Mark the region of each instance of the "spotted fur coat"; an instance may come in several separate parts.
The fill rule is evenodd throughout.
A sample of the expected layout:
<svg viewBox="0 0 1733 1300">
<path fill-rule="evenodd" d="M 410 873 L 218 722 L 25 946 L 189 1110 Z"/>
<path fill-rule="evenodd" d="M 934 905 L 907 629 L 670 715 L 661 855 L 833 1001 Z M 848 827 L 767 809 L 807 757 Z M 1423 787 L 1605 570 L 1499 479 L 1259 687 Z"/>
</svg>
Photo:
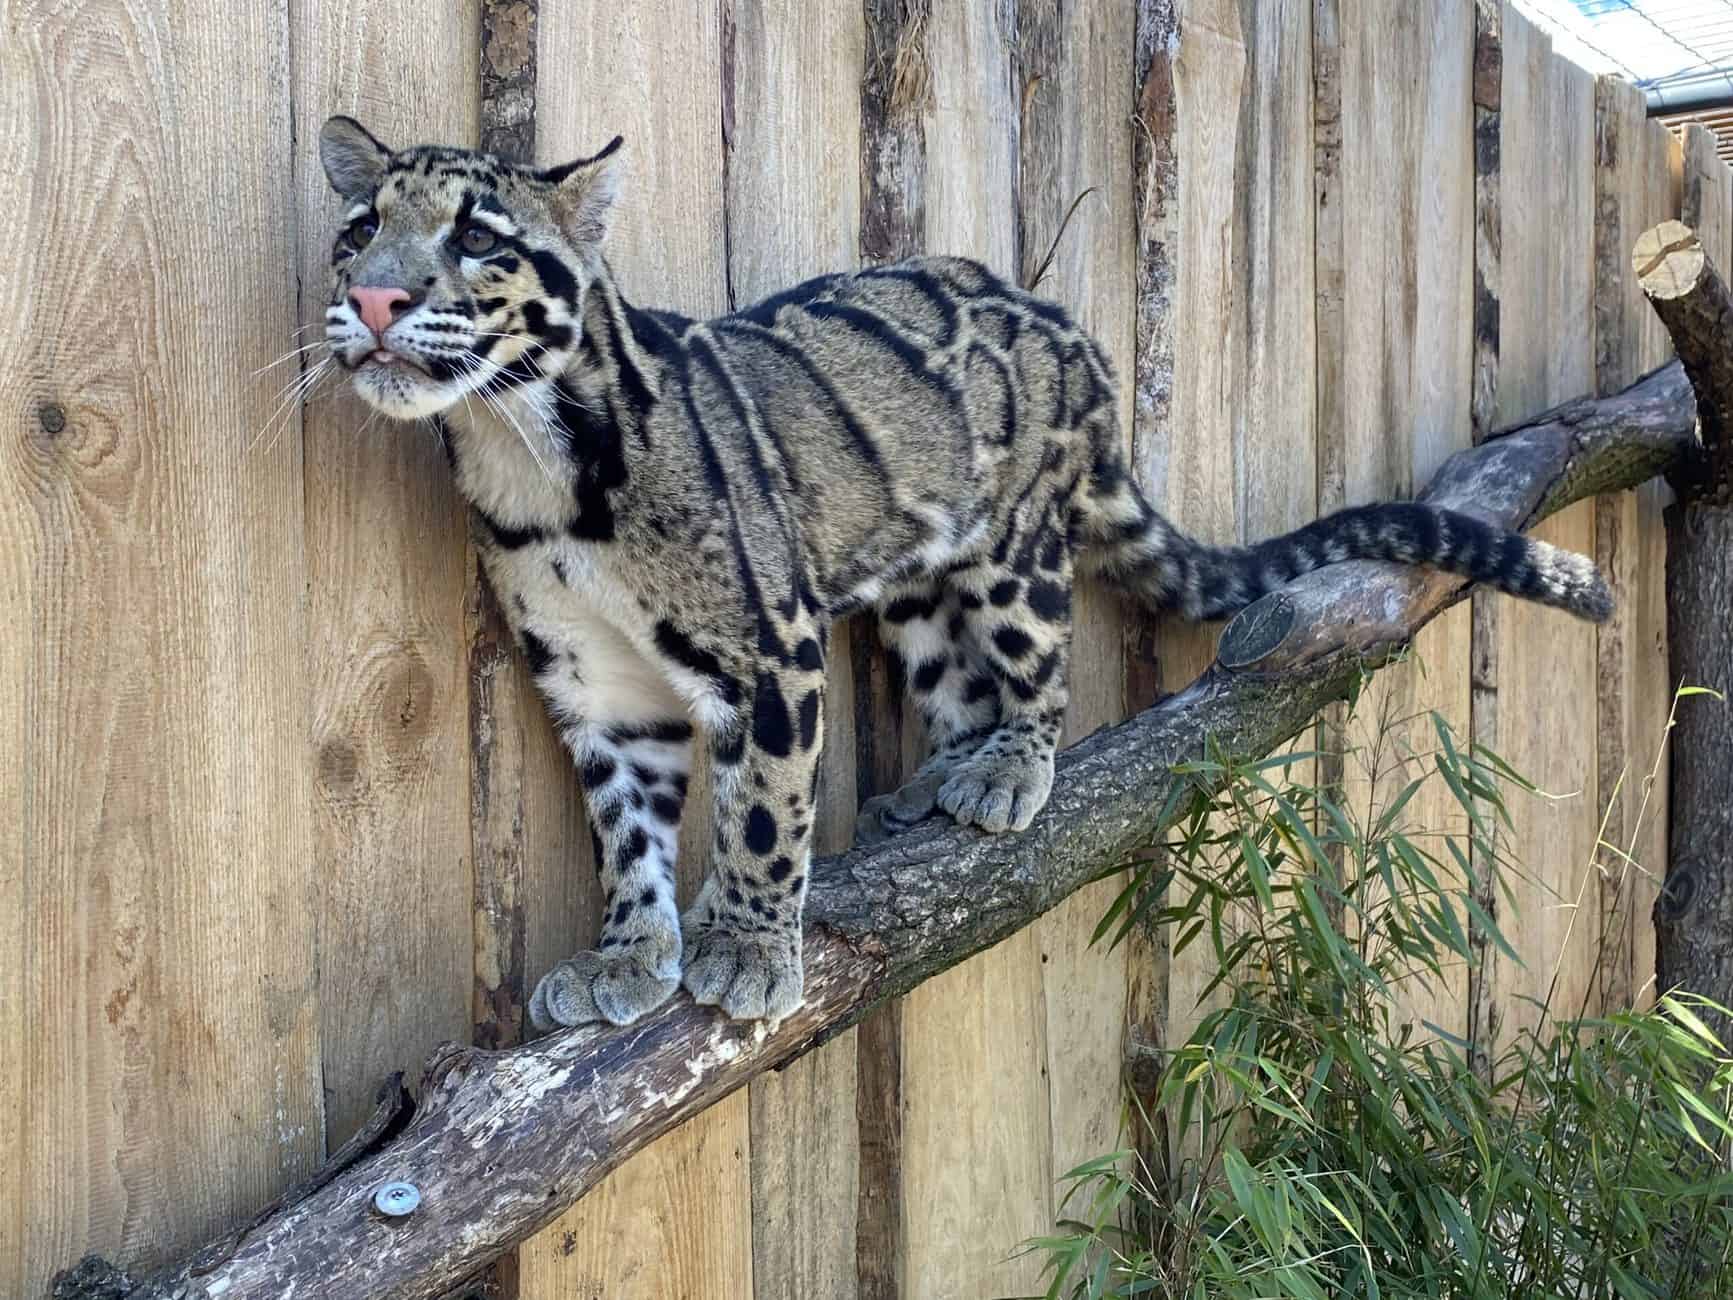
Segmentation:
<svg viewBox="0 0 1733 1300">
<path fill-rule="evenodd" d="M 1434 566 L 1595 619 L 1609 612 L 1608 590 L 1590 561 L 1460 515 L 1409 502 L 1356 507 L 1252 548 L 1209 547 L 1179 533 L 1148 504 L 1124 469 L 1113 371 L 1099 346 L 1058 307 L 961 258 L 934 257 L 812 279 L 743 311 L 705 322 L 632 304 L 602 255 L 617 188 L 619 140 L 594 157 L 544 171 L 458 148 L 388 149 L 349 118 L 328 121 L 319 142 L 330 183 L 349 205 L 334 245 L 327 333 L 331 356 L 366 401 L 391 417 L 433 420 L 447 443 L 457 486 L 481 519 L 485 568 L 575 764 L 586 795 L 606 907 L 597 948 L 560 963 L 539 982 L 529 1010 L 537 1027 L 638 1019 L 681 985 L 734 1018 L 782 1017 L 802 1000 L 801 929 L 825 711 L 824 677 L 830 625 L 845 614 L 870 608 L 925 721 L 932 754 L 903 788 L 867 802 L 859 833 L 878 838 L 939 812 L 990 834 L 1025 829 L 1047 801 L 1064 703 L 1074 583 L 1088 574 L 1195 620 L 1222 617 L 1316 566 L 1367 556 Z M 701 890 L 682 916 L 673 890 L 676 840 L 695 743 L 714 759 L 715 837 Z"/>
</svg>

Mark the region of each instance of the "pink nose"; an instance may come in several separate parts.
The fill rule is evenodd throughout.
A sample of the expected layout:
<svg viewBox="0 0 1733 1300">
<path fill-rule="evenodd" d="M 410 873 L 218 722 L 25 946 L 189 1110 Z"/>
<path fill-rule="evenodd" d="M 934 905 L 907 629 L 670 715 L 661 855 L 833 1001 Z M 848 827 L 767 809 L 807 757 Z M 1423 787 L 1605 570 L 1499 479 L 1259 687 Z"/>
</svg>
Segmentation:
<svg viewBox="0 0 1733 1300">
<path fill-rule="evenodd" d="M 399 313 L 399 307 L 410 302 L 411 295 L 400 287 L 357 287 L 351 289 L 348 296 L 351 303 L 363 322 L 377 335 L 382 335 Z"/>
</svg>

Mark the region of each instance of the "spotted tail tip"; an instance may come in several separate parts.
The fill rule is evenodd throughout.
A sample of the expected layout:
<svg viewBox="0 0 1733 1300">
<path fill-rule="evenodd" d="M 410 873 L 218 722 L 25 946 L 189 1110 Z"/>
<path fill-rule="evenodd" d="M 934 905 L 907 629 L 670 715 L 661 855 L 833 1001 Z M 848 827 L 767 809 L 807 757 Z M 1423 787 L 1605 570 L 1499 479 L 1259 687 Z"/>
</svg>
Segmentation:
<svg viewBox="0 0 1733 1300">
<path fill-rule="evenodd" d="M 1532 542 L 1532 562 L 1539 582 L 1539 598 L 1588 621 L 1599 623 L 1606 621 L 1614 611 L 1613 596 L 1604 576 L 1593 560 L 1586 556 L 1538 542 Z"/>
</svg>

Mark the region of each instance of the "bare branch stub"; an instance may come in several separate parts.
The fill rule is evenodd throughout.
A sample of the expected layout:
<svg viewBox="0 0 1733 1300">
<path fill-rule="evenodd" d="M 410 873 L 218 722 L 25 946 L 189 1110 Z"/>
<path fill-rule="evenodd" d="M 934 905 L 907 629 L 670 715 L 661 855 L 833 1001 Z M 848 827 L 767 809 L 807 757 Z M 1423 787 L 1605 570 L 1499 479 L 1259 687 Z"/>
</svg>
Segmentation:
<svg viewBox="0 0 1733 1300">
<path fill-rule="evenodd" d="M 1697 397 L 1703 452 L 1673 479 L 1682 499 L 1705 499 L 1721 506 L 1733 505 L 1733 356 L 1733 295 L 1692 229 L 1678 221 L 1666 221 L 1644 232 L 1636 242 L 1630 261 L 1639 283 L 1670 335 Z"/>
</svg>

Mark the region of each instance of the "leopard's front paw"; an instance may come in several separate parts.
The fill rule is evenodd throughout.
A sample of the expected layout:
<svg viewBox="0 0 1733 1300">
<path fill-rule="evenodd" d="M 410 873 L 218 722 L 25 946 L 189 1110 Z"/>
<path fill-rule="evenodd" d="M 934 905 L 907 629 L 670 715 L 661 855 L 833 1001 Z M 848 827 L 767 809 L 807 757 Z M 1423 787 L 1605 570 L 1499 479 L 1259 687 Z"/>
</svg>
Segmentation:
<svg viewBox="0 0 1733 1300">
<path fill-rule="evenodd" d="M 779 1021 L 801 1005 L 804 995 L 799 928 L 791 932 L 750 933 L 724 920 L 701 922 L 688 918 L 683 983 L 698 1004 L 717 1005 L 732 1019 Z"/>
<path fill-rule="evenodd" d="M 667 1000 L 679 985 L 678 974 L 665 962 L 654 968 L 636 956 L 610 952 L 586 951 L 559 963 L 538 982 L 528 1008 L 531 1024 L 544 1033 L 556 1028 L 605 1021 L 618 1026 L 629 1025 Z"/>
<path fill-rule="evenodd" d="M 1051 752 L 1029 747 L 1006 752 L 983 751 L 956 766 L 938 793 L 938 804 L 961 825 L 973 825 L 990 833 L 1025 830 L 1048 800 L 1053 781 L 1054 761 Z"/>
</svg>

